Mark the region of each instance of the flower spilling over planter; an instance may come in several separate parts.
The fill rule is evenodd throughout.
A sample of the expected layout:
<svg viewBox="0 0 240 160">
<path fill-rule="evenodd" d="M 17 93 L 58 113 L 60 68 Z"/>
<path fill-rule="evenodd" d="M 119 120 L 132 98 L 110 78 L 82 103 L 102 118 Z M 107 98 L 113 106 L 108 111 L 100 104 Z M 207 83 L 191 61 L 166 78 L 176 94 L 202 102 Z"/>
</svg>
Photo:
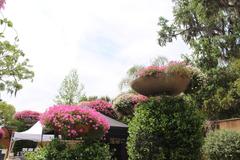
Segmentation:
<svg viewBox="0 0 240 160">
<path fill-rule="evenodd" d="M 117 97 L 114 101 L 113 103 L 113 107 L 117 110 L 117 112 L 124 116 L 134 115 L 133 114 L 134 110 L 139 103 L 147 101 L 148 99 L 147 97 L 139 94 L 126 93 L 128 94 L 122 94 Z"/>
<path fill-rule="evenodd" d="M 165 66 L 149 66 L 142 69 L 137 73 L 137 77 L 156 77 L 162 74 L 177 74 L 182 76 L 183 77 L 188 77 L 190 76 L 190 72 L 189 67 L 188 68 L 184 62 L 171 61 Z"/>
<path fill-rule="evenodd" d="M 40 121 L 40 115 L 42 115 L 38 112 L 27 110 L 25 111 L 17 112 L 14 117 L 16 120 L 22 121 L 26 123 L 32 123 L 30 124 L 36 123 L 39 119 Z"/>
<path fill-rule="evenodd" d="M 155 96 L 163 94 L 176 95 L 186 90 L 191 78 L 191 67 L 186 65 L 184 62 L 177 62 L 171 61 L 168 65 L 164 66 L 151 66 L 144 68 L 137 73 L 136 78 L 136 79 L 132 81 L 131 86 L 135 91 L 143 95 L 148 96 Z"/>
<path fill-rule="evenodd" d="M 4 131 L 1 127 L 0 130 L 0 139 L 3 139 L 4 137 L 5 132 Z"/>
<path fill-rule="evenodd" d="M 101 114 L 96 111 L 92 109 L 79 107 L 80 106 L 73 106 L 61 105 L 59 106 L 55 106 L 51 107 L 44 113 L 42 115 L 40 120 L 43 125 L 54 130 L 57 134 L 61 134 L 65 139 L 75 139 L 87 137 L 97 138 L 101 138 L 103 135 L 107 133 L 110 127 L 107 121 Z"/>
<path fill-rule="evenodd" d="M 115 112 L 112 107 L 112 104 L 106 101 L 102 100 L 94 100 L 92 101 L 84 101 L 79 104 L 79 106 L 86 106 L 90 108 L 94 109 L 99 112 L 105 115 L 115 119 L 117 118 L 117 116 Z"/>
</svg>

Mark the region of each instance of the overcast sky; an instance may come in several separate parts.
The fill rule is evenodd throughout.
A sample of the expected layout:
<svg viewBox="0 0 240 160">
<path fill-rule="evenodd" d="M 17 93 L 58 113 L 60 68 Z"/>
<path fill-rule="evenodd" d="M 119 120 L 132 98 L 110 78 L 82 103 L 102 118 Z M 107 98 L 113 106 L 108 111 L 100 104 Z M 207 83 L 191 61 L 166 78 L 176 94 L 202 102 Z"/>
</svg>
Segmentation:
<svg viewBox="0 0 240 160">
<path fill-rule="evenodd" d="M 54 104 L 53 100 L 57 93 L 62 81 L 69 71 L 74 68 L 78 70 L 80 77 L 80 81 L 85 85 L 85 91 L 88 96 L 96 95 L 101 96 L 107 95 L 113 97 L 119 94 L 118 83 L 124 76 L 128 68 L 135 64 L 148 64 L 150 59 L 159 55 L 164 56 L 171 60 L 179 60 L 181 54 L 190 52 L 185 44 L 179 40 L 162 48 L 157 44 L 158 19 L 161 15 L 172 20 L 172 1 L 158 0 L 59 0 L 8 0 L 3 11 L 4 16 L 12 20 L 20 38 L 20 48 L 26 53 L 26 57 L 29 58 L 35 73 L 34 81 L 24 83 L 24 88 L 18 92 L 16 97 L 6 94 L 2 95 L 2 99 L 15 106 L 18 111 L 29 109 L 39 111 L 43 111 L 48 107 Z"/>
</svg>

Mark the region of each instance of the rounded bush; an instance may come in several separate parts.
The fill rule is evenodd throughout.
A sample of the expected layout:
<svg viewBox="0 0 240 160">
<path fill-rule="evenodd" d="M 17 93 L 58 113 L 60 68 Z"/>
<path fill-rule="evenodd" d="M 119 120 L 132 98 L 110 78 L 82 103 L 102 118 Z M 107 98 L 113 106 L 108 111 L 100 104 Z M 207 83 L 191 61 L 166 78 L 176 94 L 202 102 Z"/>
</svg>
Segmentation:
<svg viewBox="0 0 240 160">
<path fill-rule="evenodd" d="M 135 109 L 137 105 L 148 100 L 149 99 L 145 96 L 138 94 L 128 93 L 126 94 L 122 94 L 117 97 L 113 102 L 113 107 L 120 115 L 125 116 L 129 116 L 133 115 Z"/>
<path fill-rule="evenodd" d="M 59 105 L 61 106 L 55 106 L 51 107 L 42 115 L 40 120 L 42 124 L 46 126 L 48 128 L 54 129 L 55 132 L 62 135 L 65 139 L 75 139 L 87 137 L 96 138 L 100 138 L 106 133 L 107 133 L 110 127 L 107 121 L 101 114 L 96 111 L 92 109 L 79 107 L 79 106 L 64 106 Z"/>
<path fill-rule="evenodd" d="M 225 130 L 217 130 L 219 131 L 210 132 L 207 136 L 205 140 L 205 142 L 203 146 L 203 153 L 206 158 L 206 159 L 211 160 L 236 160 L 240 159 L 240 133 L 235 131 Z"/>
<path fill-rule="evenodd" d="M 83 107 L 86 106 L 90 108 L 94 109 L 99 112 L 103 114 L 112 118 L 117 119 L 117 116 L 115 112 L 112 107 L 112 104 L 104 100 L 94 100 L 92 101 L 84 101 L 79 104 L 79 105 Z"/>
<path fill-rule="evenodd" d="M 164 96 L 160 98 L 151 98 L 146 102 L 139 105 L 135 112 L 135 115 L 129 125 L 129 135 L 127 144 L 128 148 L 129 159 L 132 160 L 198 160 L 200 157 L 200 151 L 203 140 L 203 130 L 202 126 L 203 122 L 202 114 L 194 107 L 193 103 L 182 96 L 172 97 L 168 96 Z"/>
</svg>

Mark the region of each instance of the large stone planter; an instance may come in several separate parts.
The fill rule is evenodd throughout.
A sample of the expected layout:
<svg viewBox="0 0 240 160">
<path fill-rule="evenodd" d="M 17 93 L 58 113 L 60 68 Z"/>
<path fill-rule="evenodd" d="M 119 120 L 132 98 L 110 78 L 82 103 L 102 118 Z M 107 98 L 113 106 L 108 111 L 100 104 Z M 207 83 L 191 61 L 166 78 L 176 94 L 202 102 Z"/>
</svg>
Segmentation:
<svg viewBox="0 0 240 160">
<path fill-rule="evenodd" d="M 144 77 L 140 77 L 132 81 L 131 85 L 132 89 L 141 94 L 147 96 L 169 95 L 177 95 L 186 90 L 190 81 L 190 79 L 186 77 L 181 77 L 181 76 L 176 74 L 172 75 L 163 73 L 164 74 L 160 74 L 154 77 L 148 76 Z"/>
</svg>

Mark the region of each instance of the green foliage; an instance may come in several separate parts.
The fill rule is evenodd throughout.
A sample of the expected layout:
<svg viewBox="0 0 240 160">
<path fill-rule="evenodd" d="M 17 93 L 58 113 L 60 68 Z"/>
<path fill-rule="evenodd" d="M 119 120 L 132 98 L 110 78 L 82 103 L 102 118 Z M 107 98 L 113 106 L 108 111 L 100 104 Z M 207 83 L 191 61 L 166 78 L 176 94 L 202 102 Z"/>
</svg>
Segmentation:
<svg viewBox="0 0 240 160">
<path fill-rule="evenodd" d="M 0 125 L 6 125 L 10 124 L 13 120 L 13 116 L 15 113 L 15 107 L 11 105 L 6 103 L 7 102 L 0 102 L 0 113 L 1 117 L 0 118 L 1 120 L 0 123 L 1 121 Z"/>
<path fill-rule="evenodd" d="M 83 96 L 82 92 L 84 88 L 82 84 L 79 84 L 79 77 L 77 71 L 78 70 L 72 70 L 64 79 L 61 86 L 59 90 L 59 92 L 54 101 L 58 104 L 66 104 L 70 105 L 77 104 L 82 100 L 82 95 L 84 98 L 84 94 Z"/>
<path fill-rule="evenodd" d="M 109 160 L 111 159 L 111 155 L 109 150 L 109 146 L 106 144 L 99 142 L 85 142 L 79 143 L 74 146 L 70 147 L 65 143 L 58 140 L 53 140 L 50 144 L 46 146 L 46 154 L 45 158 L 49 160 L 68 160 L 72 159 L 83 160 Z"/>
<path fill-rule="evenodd" d="M 46 157 L 45 159 L 47 152 L 46 148 L 38 148 L 36 151 L 32 152 L 26 152 L 24 155 L 24 159 L 27 160 L 46 160 Z"/>
<path fill-rule="evenodd" d="M 233 57 L 240 57 L 240 47 L 239 43 L 240 27 L 240 2 L 236 1 L 232 4 L 228 4 L 229 1 L 199 0 L 175 0 L 174 3 L 175 4 L 173 12 L 174 14 L 174 21 L 171 23 L 166 19 L 162 17 L 160 18 L 159 23 L 160 28 L 159 35 L 159 42 L 160 46 L 164 46 L 167 43 L 172 41 L 180 35 L 184 41 L 192 48 L 194 53 L 192 56 L 193 61 L 202 69 L 206 70 L 217 67 L 219 64 L 219 58 L 223 61 L 228 60 Z"/>
<path fill-rule="evenodd" d="M 207 72 L 207 79 L 204 83 L 206 84 L 199 87 L 201 88 L 196 92 L 191 92 L 191 95 L 197 102 L 198 107 L 203 109 L 207 115 L 209 119 L 223 119 L 227 118 L 240 117 L 240 107 L 239 109 L 240 101 L 240 91 L 239 87 L 240 79 L 240 59 L 235 59 L 237 60 L 230 61 L 228 65 L 225 67 L 218 68 L 212 69 L 211 70 Z"/>
<path fill-rule="evenodd" d="M 18 39 L 17 35 L 14 39 L 14 42 L 11 42 L 11 40 L 6 39 L 4 35 L 4 31 L 8 28 L 8 29 L 13 27 L 12 22 L 5 18 L 4 19 L 0 19 L 0 24 L 5 29 L 2 31 L 0 31 L 0 83 L 0 89 L 1 91 L 5 91 L 5 90 L 11 94 L 16 94 L 22 87 L 21 81 L 29 79 L 32 80 L 32 79 L 34 75 L 33 71 L 30 71 L 31 67 L 29 64 L 29 60 L 25 58 L 25 53 L 19 49 L 18 44 L 17 46 Z"/>
<path fill-rule="evenodd" d="M 203 153 L 206 157 L 207 160 L 239 160 L 240 158 L 240 133 L 235 131 L 217 130 L 219 131 L 212 132 L 207 135 L 203 148 Z"/>
<path fill-rule="evenodd" d="M 196 108 L 194 103 L 189 99 L 185 98 L 181 96 L 172 97 L 168 96 L 164 96 L 160 98 L 152 98 L 148 101 L 139 105 L 132 120 L 129 124 L 128 151 L 130 160 L 195 160 L 199 159 L 200 155 L 200 149 L 202 144 L 203 138 L 203 118 L 200 112 Z"/>
</svg>

